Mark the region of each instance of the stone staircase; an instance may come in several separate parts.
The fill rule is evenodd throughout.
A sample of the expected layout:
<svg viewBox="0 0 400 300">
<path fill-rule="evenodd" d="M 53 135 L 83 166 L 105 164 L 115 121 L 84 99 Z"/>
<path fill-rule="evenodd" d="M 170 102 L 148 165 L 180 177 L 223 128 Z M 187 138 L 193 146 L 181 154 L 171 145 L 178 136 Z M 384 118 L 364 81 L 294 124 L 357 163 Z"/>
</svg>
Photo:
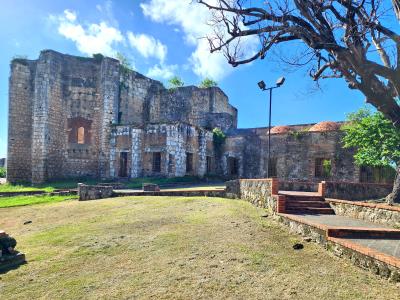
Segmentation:
<svg viewBox="0 0 400 300">
<path fill-rule="evenodd" d="M 278 195 L 284 195 L 285 199 L 284 212 L 287 214 L 328 214 L 330 215 L 335 214 L 333 209 L 330 207 L 329 203 L 325 201 L 324 197 L 320 196 L 318 193 L 304 192 L 280 191 Z"/>
</svg>

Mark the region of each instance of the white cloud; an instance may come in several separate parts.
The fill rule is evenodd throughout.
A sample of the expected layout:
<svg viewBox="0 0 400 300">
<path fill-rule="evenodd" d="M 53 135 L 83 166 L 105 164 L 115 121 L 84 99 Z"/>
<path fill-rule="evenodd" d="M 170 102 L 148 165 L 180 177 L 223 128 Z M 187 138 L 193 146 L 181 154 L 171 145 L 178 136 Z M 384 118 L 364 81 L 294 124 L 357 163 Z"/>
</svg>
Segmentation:
<svg viewBox="0 0 400 300">
<path fill-rule="evenodd" d="M 94 23 L 83 26 L 77 22 L 77 13 L 71 10 L 65 10 L 63 15 L 55 16 L 50 16 L 50 19 L 56 22 L 58 31 L 64 37 L 75 42 L 77 49 L 84 54 L 92 55 L 94 53 L 102 53 L 109 56 L 113 56 L 115 53 L 115 46 L 125 41 L 125 38 L 118 28 L 109 25 L 104 20 L 99 23 Z"/>
<path fill-rule="evenodd" d="M 151 36 L 144 34 L 138 34 L 136 35 L 129 31 L 128 31 L 127 35 L 130 45 L 138 51 L 142 56 L 146 58 L 153 57 L 157 58 L 162 64 L 166 58 L 167 52 L 167 47 L 158 40 Z"/>
<path fill-rule="evenodd" d="M 190 0 L 150 0 L 150 3 L 143 3 L 140 5 L 145 16 L 156 22 L 179 26 L 185 34 L 185 41 L 196 48 L 189 59 L 193 72 L 200 77 L 210 77 L 216 80 L 219 80 L 229 74 L 234 69 L 227 63 L 226 59 L 221 52 L 210 53 L 209 46 L 205 37 L 213 34 L 213 29 L 207 23 L 212 17 L 211 12 L 203 5 L 196 4 Z M 254 52 L 254 45 L 258 42 L 256 38 L 251 38 L 243 42 L 245 52 Z"/>
<path fill-rule="evenodd" d="M 178 68 L 178 66 L 176 65 L 167 65 L 159 64 L 161 65 L 156 65 L 150 68 L 147 73 L 146 76 L 153 78 L 166 79 L 168 79 L 174 76 L 176 71 Z"/>
<path fill-rule="evenodd" d="M 65 17 L 68 21 L 73 22 L 76 20 L 77 16 L 75 12 L 70 10 L 66 9 L 64 12 Z"/>
</svg>

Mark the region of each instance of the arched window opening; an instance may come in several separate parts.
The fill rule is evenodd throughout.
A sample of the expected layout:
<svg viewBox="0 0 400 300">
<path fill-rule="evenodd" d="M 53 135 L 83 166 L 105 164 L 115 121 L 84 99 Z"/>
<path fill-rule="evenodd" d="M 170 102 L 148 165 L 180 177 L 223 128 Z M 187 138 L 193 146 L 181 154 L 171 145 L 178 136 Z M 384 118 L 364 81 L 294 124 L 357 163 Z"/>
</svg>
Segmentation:
<svg viewBox="0 0 400 300">
<path fill-rule="evenodd" d="M 84 144 L 85 142 L 85 131 L 84 127 L 79 127 L 77 131 L 77 140 L 78 144 Z"/>
</svg>

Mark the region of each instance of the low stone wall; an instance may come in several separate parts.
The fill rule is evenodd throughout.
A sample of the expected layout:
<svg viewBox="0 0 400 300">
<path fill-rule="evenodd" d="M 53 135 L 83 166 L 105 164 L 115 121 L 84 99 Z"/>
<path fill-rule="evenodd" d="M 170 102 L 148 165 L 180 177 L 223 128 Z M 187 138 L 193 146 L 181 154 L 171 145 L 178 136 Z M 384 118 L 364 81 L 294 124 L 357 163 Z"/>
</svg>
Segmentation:
<svg viewBox="0 0 400 300">
<path fill-rule="evenodd" d="M 392 190 L 392 185 L 382 184 L 363 183 L 343 182 L 337 182 L 327 181 L 325 188 L 325 197 L 328 198 L 340 199 L 349 200 L 362 200 L 377 199 L 382 198 L 388 195 Z"/>
<path fill-rule="evenodd" d="M 323 225 L 297 220 L 295 216 L 291 216 L 278 214 L 278 220 L 288 227 L 291 232 L 304 236 L 323 246 L 327 250 L 332 252 L 337 256 L 349 259 L 353 264 L 389 280 L 395 282 L 400 282 L 400 265 L 397 259 L 388 255 L 383 254 L 368 248 L 363 247 L 345 239 L 336 238 L 328 236 L 328 227 Z"/>
<path fill-rule="evenodd" d="M 277 212 L 278 196 L 278 179 L 239 179 L 226 182 L 226 197 L 229 198 L 240 199 L 248 201 L 254 205 L 259 207 L 266 208 L 273 212 Z"/>
<path fill-rule="evenodd" d="M 398 228 L 400 228 L 400 207 L 392 206 L 381 204 L 377 204 L 362 202 L 357 202 L 341 200 L 331 199 L 326 199 L 334 210 L 337 215 L 347 216 L 372 222 L 379 224 L 382 224 Z"/>
<path fill-rule="evenodd" d="M 108 198 L 113 197 L 113 187 L 111 186 L 91 185 L 87 185 L 80 183 L 78 185 L 78 189 L 79 201 L 93 200 L 97 199 Z"/>
<path fill-rule="evenodd" d="M 318 183 L 316 182 L 302 181 L 287 181 L 279 180 L 279 190 L 282 191 L 296 191 L 313 192 L 317 192 L 318 188 Z"/>
</svg>

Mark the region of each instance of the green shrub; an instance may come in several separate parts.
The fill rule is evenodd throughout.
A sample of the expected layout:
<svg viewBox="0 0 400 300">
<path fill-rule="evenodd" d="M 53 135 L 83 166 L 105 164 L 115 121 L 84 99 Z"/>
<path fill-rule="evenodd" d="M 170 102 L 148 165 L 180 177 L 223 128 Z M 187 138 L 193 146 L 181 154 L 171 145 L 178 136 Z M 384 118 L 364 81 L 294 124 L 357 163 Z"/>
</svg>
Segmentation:
<svg viewBox="0 0 400 300">
<path fill-rule="evenodd" d="M 217 82 L 209 78 L 205 78 L 200 84 L 199 87 L 202 88 L 206 88 L 215 87 L 219 84 Z"/>
<path fill-rule="evenodd" d="M 214 128 L 212 132 L 213 132 L 213 141 L 216 147 L 219 147 L 225 142 L 226 136 L 220 128 Z"/>
<path fill-rule="evenodd" d="M 175 91 L 177 88 L 185 86 L 184 85 L 184 83 L 180 77 L 176 76 L 174 76 L 168 81 L 169 85 L 169 90 L 171 91 Z"/>
</svg>

